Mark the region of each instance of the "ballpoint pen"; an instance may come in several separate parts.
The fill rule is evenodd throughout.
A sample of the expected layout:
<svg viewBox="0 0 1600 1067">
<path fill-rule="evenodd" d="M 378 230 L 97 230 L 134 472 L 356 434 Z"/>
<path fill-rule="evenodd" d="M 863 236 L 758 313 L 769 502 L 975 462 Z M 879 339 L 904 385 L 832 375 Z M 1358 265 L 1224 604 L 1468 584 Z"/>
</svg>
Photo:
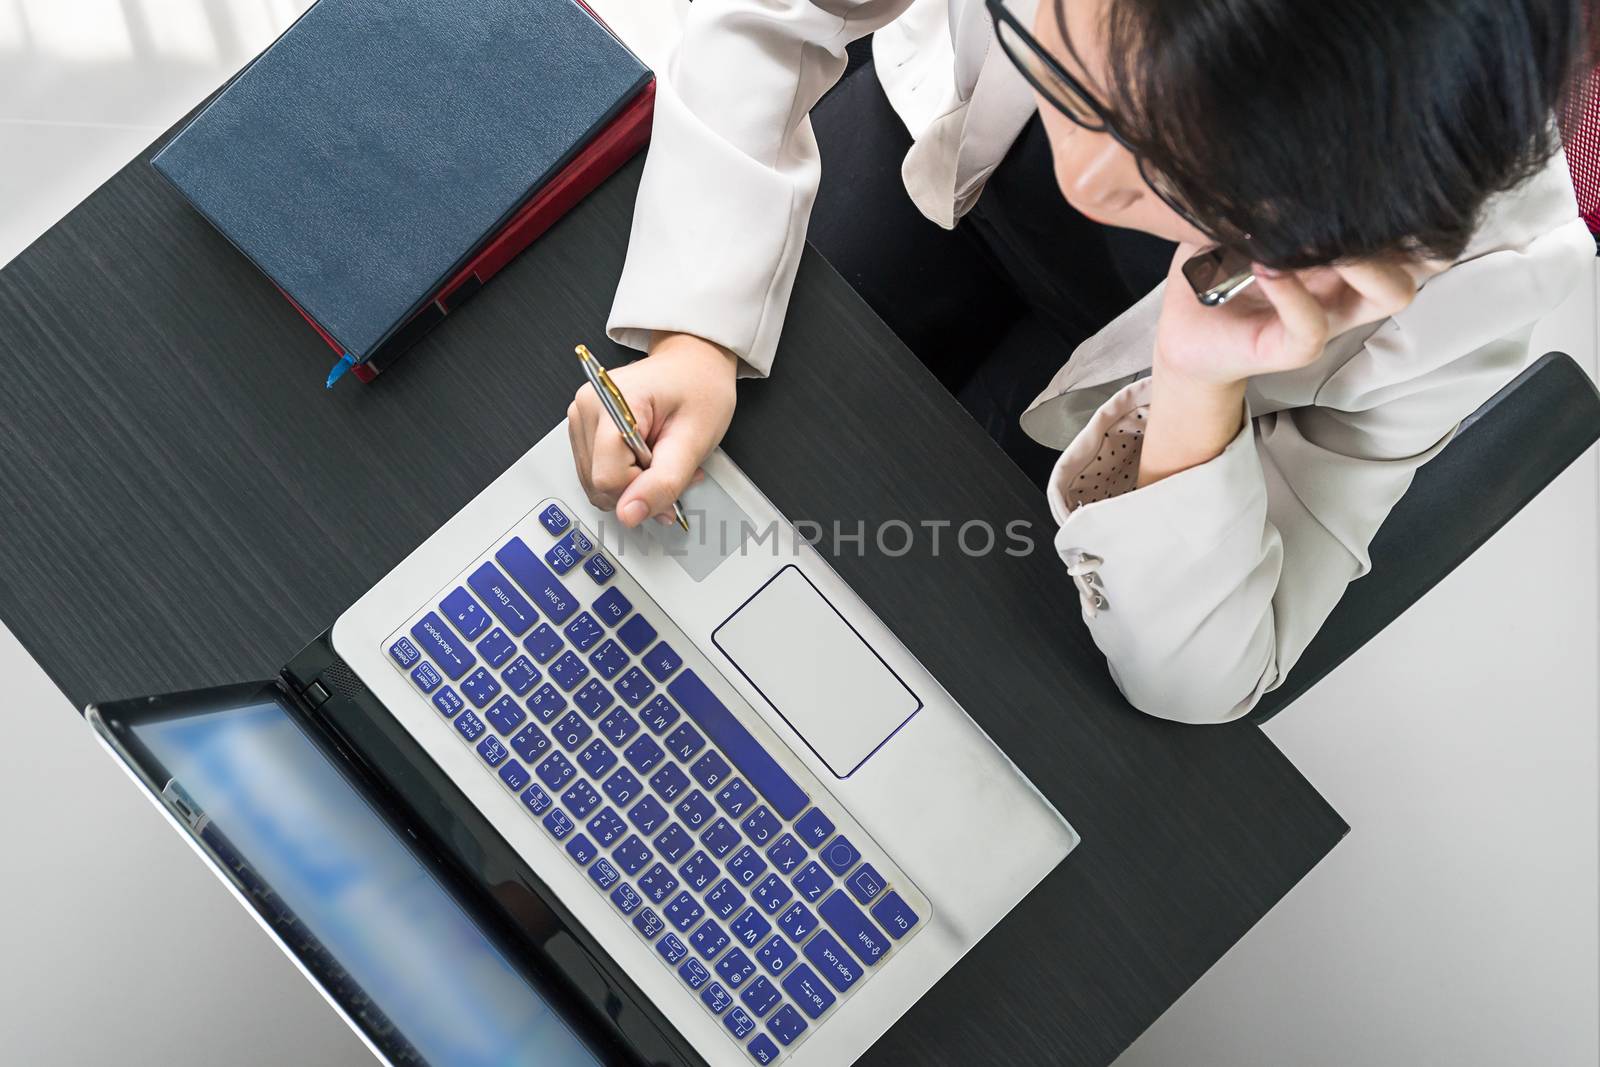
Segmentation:
<svg viewBox="0 0 1600 1067">
<path fill-rule="evenodd" d="M 575 350 L 588 379 L 606 410 L 642 468 L 650 466 L 651 451 L 638 432 L 636 420 L 628 404 L 604 368 L 585 345 L 579 344 Z M 690 531 L 687 518 L 679 502 L 675 500 L 672 505 L 676 522 L 686 532 Z"/>
</svg>

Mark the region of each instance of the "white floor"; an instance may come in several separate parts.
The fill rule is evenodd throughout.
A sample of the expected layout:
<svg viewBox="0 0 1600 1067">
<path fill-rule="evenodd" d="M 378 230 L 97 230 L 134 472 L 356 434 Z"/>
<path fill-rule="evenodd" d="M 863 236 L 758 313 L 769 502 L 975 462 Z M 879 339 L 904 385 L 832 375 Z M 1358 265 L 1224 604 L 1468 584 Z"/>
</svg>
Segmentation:
<svg viewBox="0 0 1600 1067">
<path fill-rule="evenodd" d="M 1597 759 L 1600 755 L 1600 466 L 1593 450 L 1398 624 L 1271 725 L 1269 732 L 1353 825 L 1353 835 L 1118 1061 L 1121 1067 L 1533 1064 L 1584 1067 L 1597 1063 L 1597 946 Z M 0 678 L 6 679 L 0 742 L 0 1062 L 54 1067 L 94 1062 L 166 1065 L 366 1062 L 360 1047 L 94 745 L 80 720 L 8 632 L 0 629 Z M 0 0 L 0 264 L 11 258 L 272 38 L 309 0 Z M 1543 346 L 1569 349 L 1596 372 L 1594 280 L 1544 331 Z"/>
</svg>

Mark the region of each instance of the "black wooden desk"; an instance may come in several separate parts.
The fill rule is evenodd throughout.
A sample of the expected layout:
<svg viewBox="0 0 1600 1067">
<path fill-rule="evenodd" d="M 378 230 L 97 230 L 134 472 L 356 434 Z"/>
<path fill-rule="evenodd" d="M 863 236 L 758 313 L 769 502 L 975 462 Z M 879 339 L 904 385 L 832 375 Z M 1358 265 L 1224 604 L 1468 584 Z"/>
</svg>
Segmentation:
<svg viewBox="0 0 1600 1067">
<path fill-rule="evenodd" d="M 584 338 L 609 362 L 622 357 L 599 341 L 624 252 L 639 164 L 617 176 L 374 386 L 321 387 L 330 353 L 276 292 L 139 160 L 128 166 L 0 274 L 0 616 L 73 703 L 267 676 L 561 418 L 578 381 L 570 345 Z M 1121 701 L 1078 618 L 1078 594 L 1052 550 L 1045 501 L 828 266 L 809 252 L 798 282 L 775 378 L 745 385 L 728 451 L 788 516 L 850 531 L 888 519 L 950 522 L 936 556 L 926 536 L 904 557 L 846 541 L 833 563 L 1083 834 L 1083 845 L 886 1037 L 863 1062 L 878 1064 L 1104 1064 L 1113 1059 L 1334 846 L 1346 825 L 1255 727 L 1181 729 L 1134 713 Z M 1019 518 L 1032 525 L 1033 554 L 971 556 L 952 546 L 961 523 L 982 519 L 1000 531 Z M 885 395 L 898 395 L 921 443 L 904 449 L 883 420 Z"/>
</svg>

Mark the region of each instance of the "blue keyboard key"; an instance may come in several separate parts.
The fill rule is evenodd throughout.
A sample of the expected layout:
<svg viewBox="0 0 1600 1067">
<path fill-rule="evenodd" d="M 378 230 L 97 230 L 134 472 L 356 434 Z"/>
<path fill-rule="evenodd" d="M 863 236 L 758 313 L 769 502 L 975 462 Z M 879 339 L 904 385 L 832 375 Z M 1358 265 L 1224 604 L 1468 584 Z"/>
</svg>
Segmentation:
<svg viewBox="0 0 1600 1067">
<path fill-rule="evenodd" d="M 537 763 L 549 749 L 551 743 L 549 737 L 533 723 L 528 723 L 510 738 L 510 746 L 521 758 L 531 763 Z"/>
<path fill-rule="evenodd" d="M 798 954 L 782 937 L 774 935 L 757 951 L 756 958 L 758 962 L 770 975 L 779 976 L 798 959 Z"/>
<path fill-rule="evenodd" d="M 767 851 L 767 856 L 779 872 L 787 876 L 806 860 L 807 854 L 804 848 L 792 834 L 784 833 Z"/>
<path fill-rule="evenodd" d="M 897 892 L 891 890 L 871 910 L 872 916 L 890 936 L 897 940 L 905 936 L 919 920 L 918 916 Z"/>
<path fill-rule="evenodd" d="M 735 1039 L 742 1039 L 755 1029 L 756 1023 L 742 1007 L 735 1006 L 723 1019 L 724 1025 Z"/>
<path fill-rule="evenodd" d="M 476 664 L 476 658 L 468 648 L 446 628 L 445 624 L 437 613 L 429 612 L 411 628 L 411 634 L 423 651 L 427 652 L 437 665 L 450 680 L 456 681 Z"/>
<path fill-rule="evenodd" d="M 666 763 L 649 780 L 652 788 L 664 802 L 671 803 L 690 785 L 689 780 L 682 770 L 676 764 Z"/>
<path fill-rule="evenodd" d="M 573 834 L 567 842 L 566 849 L 575 861 L 581 866 L 586 866 L 597 856 L 597 850 L 593 843 L 581 832 Z"/>
<path fill-rule="evenodd" d="M 577 608 L 578 602 L 545 564 L 528 547 L 520 537 L 514 537 L 496 552 L 496 560 L 529 597 L 536 606 L 557 624 L 564 623 Z"/>
<path fill-rule="evenodd" d="M 554 536 L 560 536 L 570 525 L 570 520 L 558 506 L 552 504 L 545 508 L 539 515 L 540 522 L 549 533 Z"/>
<path fill-rule="evenodd" d="M 558 716 L 566 706 L 565 698 L 552 686 L 547 683 L 538 688 L 528 700 L 528 707 L 541 722 L 548 723 Z"/>
<path fill-rule="evenodd" d="M 583 569 L 597 585 L 603 585 L 615 575 L 616 569 L 609 559 L 602 554 L 597 553 L 584 563 Z"/>
<path fill-rule="evenodd" d="M 709 800 L 698 790 L 694 790 L 676 805 L 674 811 L 691 829 L 696 831 L 715 815 L 715 809 Z"/>
<path fill-rule="evenodd" d="M 608 797 L 619 807 L 625 807 L 641 793 L 643 787 L 636 777 L 626 768 L 622 768 L 604 782 L 602 788 Z"/>
<path fill-rule="evenodd" d="M 612 709 L 600 723 L 601 733 L 616 746 L 624 745 L 639 729 L 639 724 L 627 709 L 617 706 Z"/>
<path fill-rule="evenodd" d="M 642 834 L 651 835 L 667 820 L 667 813 L 658 801 L 647 794 L 628 813 L 629 819 Z"/>
<path fill-rule="evenodd" d="M 592 602 L 591 608 L 596 617 L 609 627 L 613 627 L 624 619 L 632 610 L 632 605 L 620 590 L 613 588 L 603 593 Z"/>
<path fill-rule="evenodd" d="M 562 795 L 562 801 L 575 818 L 583 819 L 600 804 L 600 797 L 589 783 L 578 778 Z"/>
<path fill-rule="evenodd" d="M 469 576 L 468 583 L 504 627 L 515 637 L 520 637 L 539 621 L 537 611 L 493 563 L 486 561 Z"/>
<path fill-rule="evenodd" d="M 885 887 L 885 881 L 871 864 L 862 864 L 846 881 L 846 885 L 859 904 L 870 904 Z"/>
<path fill-rule="evenodd" d="M 469 710 L 463 712 L 455 719 L 453 724 L 460 734 L 468 741 L 476 741 L 487 729 L 486 724 Z"/>
<path fill-rule="evenodd" d="M 603 740 L 597 738 L 584 747 L 578 754 L 579 765 L 592 780 L 599 781 L 618 763 L 618 758 L 613 750 L 607 746 Z"/>
<path fill-rule="evenodd" d="M 818 863 L 812 861 L 807 863 L 792 879 L 793 884 L 808 903 L 818 901 L 832 885 L 832 880 Z"/>
<path fill-rule="evenodd" d="M 592 678 L 574 693 L 572 698 L 575 706 L 591 719 L 596 718 L 613 705 L 612 696 L 598 680 Z"/>
<path fill-rule="evenodd" d="M 663 908 L 663 915 L 678 931 L 685 932 L 705 914 L 704 910 L 691 894 L 682 891 Z"/>
<path fill-rule="evenodd" d="M 739 844 L 741 840 L 736 829 L 725 819 L 718 816 L 701 835 L 701 839 L 709 851 L 719 859 L 725 857 L 729 851 Z"/>
<path fill-rule="evenodd" d="M 669 693 L 683 710 L 740 771 L 783 819 L 791 819 L 808 805 L 810 799 L 802 789 L 705 685 L 692 670 L 684 669 L 667 687 Z"/>
<path fill-rule="evenodd" d="M 407 668 L 413 665 L 420 657 L 420 652 L 408 638 L 401 637 L 389 647 L 389 654 L 401 668 Z"/>
<path fill-rule="evenodd" d="M 502 679 L 509 690 L 519 697 L 525 695 L 539 680 L 541 676 L 537 668 L 528 656 L 519 654 L 502 672 Z"/>
<path fill-rule="evenodd" d="M 548 814 L 544 816 L 542 823 L 550 834 L 558 840 L 562 839 L 572 832 L 575 826 L 571 819 L 558 807 L 550 810 Z"/>
<path fill-rule="evenodd" d="M 755 973 L 755 963 L 740 949 L 736 947 L 729 950 L 716 964 L 715 970 L 729 988 L 736 989 Z"/>
<path fill-rule="evenodd" d="M 539 815 L 548 809 L 553 802 L 552 798 L 537 785 L 531 785 L 521 796 L 523 804 L 535 815 Z"/>
<path fill-rule="evenodd" d="M 440 685 L 442 679 L 436 668 L 430 663 L 424 660 L 417 665 L 409 674 L 413 682 L 423 693 L 430 693 Z"/>
<path fill-rule="evenodd" d="M 768 864 L 751 845 L 745 844 L 726 863 L 728 874 L 741 886 L 751 886 L 767 870 Z"/>
<path fill-rule="evenodd" d="M 708 791 L 715 792 L 727 778 L 731 772 L 731 767 L 714 751 L 709 751 L 691 766 L 690 773 L 701 786 Z"/>
<path fill-rule="evenodd" d="M 835 829 L 834 825 L 820 809 L 814 807 L 795 823 L 795 831 L 801 841 L 810 848 L 816 848 L 831 836 Z"/>
<path fill-rule="evenodd" d="M 720 1016 L 733 1002 L 732 997 L 719 983 L 713 982 L 701 992 L 701 999 L 713 1013 Z"/>
<path fill-rule="evenodd" d="M 767 1021 L 767 1028 L 780 1043 L 787 1046 L 797 1039 L 808 1025 L 793 1005 L 785 1004 Z"/>
<path fill-rule="evenodd" d="M 776 914 L 794 895 L 793 891 L 777 873 L 771 873 L 752 889 L 752 896 L 760 907 L 769 914 Z"/>
<path fill-rule="evenodd" d="M 639 655 L 657 638 L 657 631 L 643 615 L 637 614 L 625 622 L 617 631 L 617 636 L 633 655 Z"/>
<path fill-rule="evenodd" d="M 557 575 L 564 575 L 578 564 L 580 557 L 573 553 L 568 544 L 564 541 L 558 543 L 545 553 L 544 560 Z"/>
<path fill-rule="evenodd" d="M 557 542 L 557 546 L 563 546 L 573 556 L 580 558 L 589 554 L 594 548 L 593 542 L 580 529 L 574 528 Z M 548 552 L 545 558 L 549 558 Z"/>
<path fill-rule="evenodd" d="M 765 1065 L 773 1063 L 780 1054 L 780 1050 L 767 1035 L 762 1034 L 757 1036 L 748 1043 L 747 1050 L 756 1064 Z"/>
<path fill-rule="evenodd" d="M 439 710 L 448 717 L 454 717 L 465 705 L 464 701 L 457 692 L 447 685 L 434 694 L 432 701 Z"/>
<path fill-rule="evenodd" d="M 637 667 L 632 667 L 614 681 L 614 687 L 618 696 L 631 707 L 637 707 L 655 691 L 654 683 Z"/>
<path fill-rule="evenodd" d="M 528 773 L 528 769 L 516 760 L 505 760 L 498 772 L 502 782 L 506 782 L 506 788 L 515 793 L 522 793 L 522 787 L 533 780 L 533 774 Z"/>
<path fill-rule="evenodd" d="M 620 881 L 621 875 L 611 863 L 603 857 L 594 861 L 588 872 L 590 877 L 601 891 L 608 890 Z"/>
<path fill-rule="evenodd" d="M 683 664 L 681 658 L 666 641 L 657 643 L 650 651 L 641 657 L 641 661 L 657 681 L 664 681 Z"/>
<path fill-rule="evenodd" d="M 782 831 L 782 825 L 765 805 L 759 807 L 743 820 L 740 825 L 747 838 L 760 848 L 764 848 Z"/>
<path fill-rule="evenodd" d="M 610 895 L 612 902 L 624 915 L 629 915 L 642 903 L 642 899 L 634 889 L 624 881 L 614 888 Z"/>
<path fill-rule="evenodd" d="M 806 958 L 836 991 L 845 992 L 860 979 L 863 972 L 861 967 L 832 934 L 822 929 L 803 948 Z"/>
<path fill-rule="evenodd" d="M 692 990 L 699 990 L 710 978 L 710 972 L 698 960 L 688 959 L 678 969 L 679 975 Z"/>
<path fill-rule="evenodd" d="M 652 910 L 646 906 L 634 918 L 633 923 L 637 930 L 649 940 L 653 940 L 666 927 L 662 919 Z"/>
<path fill-rule="evenodd" d="M 647 735 L 642 734 L 624 750 L 624 756 L 636 772 L 643 774 L 650 772 L 665 756 L 664 751 Z"/>
<path fill-rule="evenodd" d="M 806 964 L 800 963 L 795 966 L 781 983 L 783 989 L 808 1017 L 815 1019 L 821 1016 L 837 999 Z"/>
<path fill-rule="evenodd" d="M 657 943 L 657 951 L 669 965 L 675 965 L 688 954 L 688 949 L 680 939 L 674 934 L 669 933 Z"/>
<path fill-rule="evenodd" d="M 659 905 L 679 887 L 679 881 L 665 866 L 658 862 L 637 879 L 638 888 L 651 902 Z"/>
<path fill-rule="evenodd" d="M 689 889 L 699 893 L 716 878 L 720 872 L 715 862 L 703 851 L 697 850 L 679 867 L 679 874 Z"/>
<path fill-rule="evenodd" d="M 491 668 L 498 668 L 508 660 L 516 651 L 516 645 L 502 627 L 496 626 L 477 644 L 477 652 Z"/>
<path fill-rule="evenodd" d="M 800 902 L 795 902 L 778 917 L 778 926 L 792 941 L 798 944 L 804 941 L 818 926 L 818 921 L 815 915 Z"/>
<path fill-rule="evenodd" d="M 484 712 L 484 716 L 496 729 L 502 735 L 512 735 L 527 719 L 527 713 L 510 696 L 502 696 Z"/>
<path fill-rule="evenodd" d="M 657 851 L 666 862 L 675 864 L 693 847 L 693 839 L 682 827 L 674 823 L 669 825 L 656 836 L 653 843 Z"/>
<path fill-rule="evenodd" d="M 570 711 L 550 728 L 559 743 L 569 752 L 576 752 L 593 734 L 592 727 L 575 711 Z"/>
<path fill-rule="evenodd" d="M 818 911 L 822 918 L 838 935 L 856 957 L 869 966 L 875 964 L 890 947 L 889 939 L 860 909 L 843 890 L 836 890 L 819 905 Z"/>
<path fill-rule="evenodd" d="M 488 616 L 467 590 L 458 586 L 440 602 L 440 609 L 468 642 L 478 637 L 489 624 Z"/>
<path fill-rule="evenodd" d="M 489 735 L 482 738 L 476 746 L 476 750 L 482 759 L 491 767 L 495 767 L 508 758 L 509 752 L 497 737 Z"/>
<path fill-rule="evenodd" d="M 742 817 L 746 811 L 754 807 L 756 803 L 756 795 L 739 779 L 734 779 L 717 792 L 716 799 L 718 804 L 729 817 L 736 819 Z"/>
<path fill-rule="evenodd" d="M 589 667 L 570 650 L 564 652 L 549 665 L 550 676 L 562 690 L 569 693 L 589 675 Z"/>
<path fill-rule="evenodd" d="M 821 852 L 822 860 L 834 874 L 842 876 L 854 867 L 861 857 L 859 852 L 847 838 L 841 834 L 833 839 Z"/>
<path fill-rule="evenodd" d="M 588 822 L 586 828 L 598 845 L 604 848 L 621 839 L 626 832 L 626 825 L 620 816 L 611 807 L 604 807 Z"/>
<path fill-rule="evenodd" d="M 541 623 L 528 636 L 524 641 L 524 648 L 541 664 L 546 663 L 563 648 L 559 634 L 547 624 Z"/>
<path fill-rule="evenodd" d="M 608 680 L 613 678 L 628 665 L 627 653 L 613 640 L 608 638 L 590 654 L 589 661 L 600 676 Z"/>
<path fill-rule="evenodd" d="M 733 882 L 724 877 L 706 895 L 706 903 L 717 917 L 725 920 L 739 911 L 746 904 L 746 898 Z"/>
<path fill-rule="evenodd" d="M 575 767 L 557 750 L 552 753 L 534 769 L 537 776 L 550 790 L 559 790 L 576 774 Z"/>
<path fill-rule="evenodd" d="M 568 639 L 579 652 L 586 652 L 604 635 L 604 631 L 598 622 L 587 612 L 583 612 L 578 615 L 565 627 L 564 632 Z"/>
<path fill-rule="evenodd" d="M 691 937 L 690 941 L 697 953 L 705 960 L 712 961 L 730 942 L 729 937 L 713 919 L 706 919 Z"/>
<path fill-rule="evenodd" d="M 658 736 L 670 727 L 680 716 L 679 710 L 662 695 L 657 695 L 639 709 L 639 713 L 646 725 Z"/>
<path fill-rule="evenodd" d="M 683 722 L 664 739 L 664 746 L 681 761 L 688 762 L 705 744 L 705 740 L 689 723 Z"/>
<path fill-rule="evenodd" d="M 758 1018 L 764 1017 L 781 999 L 781 995 L 776 987 L 764 976 L 757 976 L 754 980 L 750 981 L 740 995 L 740 999 L 753 1015 Z"/>
<path fill-rule="evenodd" d="M 461 692 L 478 708 L 482 708 L 501 691 L 500 683 L 488 670 L 480 666 L 461 682 Z"/>
<path fill-rule="evenodd" d="M 749 907 L 729 923 L 729 931 L 733 938 L 748 948 L 754 949 L 772 932 L 772 925 L 755 907 Z"/>
<path fill-rule="evenodd" d="M 630 834 L 614 851 L 614 858 L 626 873 L 631 876 L 635 874 L 653 859 L 653 853 L 637 835 Z"/>
</svg>

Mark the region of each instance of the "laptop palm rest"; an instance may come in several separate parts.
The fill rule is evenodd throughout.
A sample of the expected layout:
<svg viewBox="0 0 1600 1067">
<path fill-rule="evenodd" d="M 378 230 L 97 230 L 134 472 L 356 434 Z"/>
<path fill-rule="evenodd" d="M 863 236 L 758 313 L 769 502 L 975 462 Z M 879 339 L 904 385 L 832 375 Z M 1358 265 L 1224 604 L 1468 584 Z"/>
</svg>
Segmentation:
<svg viewBox="0 0 1600 1067">
<path fill-rule="evenodd" d="M 784 567 L 712 633 L 713 642 L 838 778 L 848 778 L 923 706 L 921 701 L 796 566 Z"/>
</svg>

